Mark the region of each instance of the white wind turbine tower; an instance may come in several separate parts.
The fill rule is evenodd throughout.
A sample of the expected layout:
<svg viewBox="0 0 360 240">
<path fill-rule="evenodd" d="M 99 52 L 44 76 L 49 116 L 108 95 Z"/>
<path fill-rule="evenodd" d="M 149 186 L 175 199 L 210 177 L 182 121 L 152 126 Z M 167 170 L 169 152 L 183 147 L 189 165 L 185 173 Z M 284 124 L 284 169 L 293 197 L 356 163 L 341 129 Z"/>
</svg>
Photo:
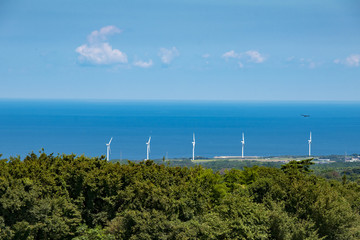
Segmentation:
<svg viewBox="0 0 360 240">
<path fill-rule="evenodd" d="M 149 160 L 150 150 L 150 145 L 151 137 L 150 135 L 148 142 L 146 142 L 147 148 L 147 156 L 146 160 Z"/>
<path fill-rule="evenodd" d="M 109 142 L 110 143 L 106 143 L 107 149 L 107 161 L 109 161 L 111 150 L 110 145 L 113 138 L 111 138 Z"/>
<path fill-rule="evenodd" d="M 193 139 L 192 146 L 193 144 L 192 158 L 193 162 L 194 161 L 194 157 L 195 153 L 194 155 L 195 151 L 195 135 L 193 132 Z"/>
<path fill-rule="evenodd" d="M 309 156 L 311 156 L 311 149 L 312 137 L 311 130 L 310 133 L 310 137 L 308 141 L 309 147 Z"/>
<path fill-rule="evenodd" d="M 244 133 L 242 133 L 242 142 L 241 140 L 242 146 L 242 158 L 244 158 L 244 148 L 245 144 Z"/>
</svg>

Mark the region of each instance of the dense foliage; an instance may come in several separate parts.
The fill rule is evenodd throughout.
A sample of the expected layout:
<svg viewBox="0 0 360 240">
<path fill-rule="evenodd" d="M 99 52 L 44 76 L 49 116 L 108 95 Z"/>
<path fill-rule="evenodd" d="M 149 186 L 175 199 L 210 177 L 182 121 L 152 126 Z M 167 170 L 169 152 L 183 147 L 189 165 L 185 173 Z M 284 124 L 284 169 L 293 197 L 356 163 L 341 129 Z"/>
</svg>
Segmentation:
<svg viewBox="0 0 360 240">
<path fill-rule="evenodd" d="M 84 156 L 66 155 L 56 156 L 43 153 L 37 155 L 32 153 L 24 159 L 14 158 L 0 160 L 0 239 L 183 239 L 304 239 L 360 239 L 360 185 L 354 182 L 329 180 L 311 174 L 311 161 L 291 162 L 279 169 L 266 167 L 246 167 L 242 170 L 231 169 L 222 174 L 200 166 L 190 167 L 174 167 L 157 164 L 151 161 L 124 164 L 108 162 L 102 158 L 88 158 Z"/>
</svg>

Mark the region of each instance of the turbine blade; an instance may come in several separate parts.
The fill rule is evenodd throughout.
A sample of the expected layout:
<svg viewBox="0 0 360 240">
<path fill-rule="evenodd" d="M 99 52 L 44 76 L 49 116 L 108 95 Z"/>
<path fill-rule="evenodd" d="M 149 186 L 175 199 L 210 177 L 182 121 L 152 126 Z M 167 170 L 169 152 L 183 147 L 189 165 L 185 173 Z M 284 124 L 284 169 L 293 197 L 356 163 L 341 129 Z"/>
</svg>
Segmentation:
<svg viewBox="0 0 360 240">
<path fill-rule="evenodd" d="M 113 138 L 112 136 L 108 144 L 110 145 Z"/>
</svg>

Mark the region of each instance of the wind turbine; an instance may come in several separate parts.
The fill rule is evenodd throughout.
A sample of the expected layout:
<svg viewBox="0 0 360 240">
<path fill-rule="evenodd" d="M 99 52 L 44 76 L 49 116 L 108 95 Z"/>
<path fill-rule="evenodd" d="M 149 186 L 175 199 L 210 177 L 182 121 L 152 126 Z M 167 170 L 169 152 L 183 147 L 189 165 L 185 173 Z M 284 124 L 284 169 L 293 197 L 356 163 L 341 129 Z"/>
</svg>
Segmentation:
<svg viewBox="0 0 360 240">
<path fill-rule="evenodd" d="M 244 148 L 245 144 L 244 133 L 242 133 L 242 142 L 241 140 L 242 146 L 242 158 L 244 158 Z"/>
<path fill-rule="evenodd" d="M 150 150 L 150 145 L 151 137 L 150 135 L 148 142 L 146 142 L 147 148 L 147 156 L 146 160 L 149 160 Z"/>
<path fill-rule="evenodd" d="M 195 135 L 193 132 L 193 140 L 192 144 L 193 146 L 192 159 L 194 161 L 195 145 Z"/>
<path fill-rule="evenodd" d="M 111 150 L 110 145 L 113 138 L 111 137 L 110 141 L 108 142 L 110 143 L 106 143 L 107 149 L 107 161 L 109 161 Z"/>
<path fill-rule="evenodd" d="M 311 149 L 312 137 L 311 130 L 310 133 L 310 137 L 308 141 L 309 147 L 309 156 L 311 156 Z"/>
</svg>

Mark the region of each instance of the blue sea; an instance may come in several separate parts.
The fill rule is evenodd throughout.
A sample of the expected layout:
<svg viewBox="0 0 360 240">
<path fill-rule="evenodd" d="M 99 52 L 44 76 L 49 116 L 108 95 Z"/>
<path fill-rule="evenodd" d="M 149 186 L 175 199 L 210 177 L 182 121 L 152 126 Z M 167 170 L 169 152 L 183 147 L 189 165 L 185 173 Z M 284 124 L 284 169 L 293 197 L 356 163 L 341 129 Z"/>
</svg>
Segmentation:
<svg viewBox="0 0 360 240">
<path fill-rule="evenodd" d="M 20 155 L 22 158 L 33 151 L 36 153 L 44 147 L 46 153 L 72 153 L 89 156 L 106 155 L 106 143 L 113 137 L 111 148 L 111 159 L 143 160 L 146 156 L 146 142 L 151 135 L 151 158 L 156 159 L 165 156 L 169 158 L 192 157 L 192 134 L 196 134 L 196 156 L 207 157 L 230 155 L 235 156 L 241 155 L 241 134 L 245 132 L 245 156 L 308 155 L 309 132 L 312 131 L 312 155 L 345 154 L 360 153 L 360 102 L 224 102 L 130 101 L 86 101 L 0 100 L 0 152 L 5 158 Z M 303 118 L 302 114 L 311 115 Z"/>
</svg>

